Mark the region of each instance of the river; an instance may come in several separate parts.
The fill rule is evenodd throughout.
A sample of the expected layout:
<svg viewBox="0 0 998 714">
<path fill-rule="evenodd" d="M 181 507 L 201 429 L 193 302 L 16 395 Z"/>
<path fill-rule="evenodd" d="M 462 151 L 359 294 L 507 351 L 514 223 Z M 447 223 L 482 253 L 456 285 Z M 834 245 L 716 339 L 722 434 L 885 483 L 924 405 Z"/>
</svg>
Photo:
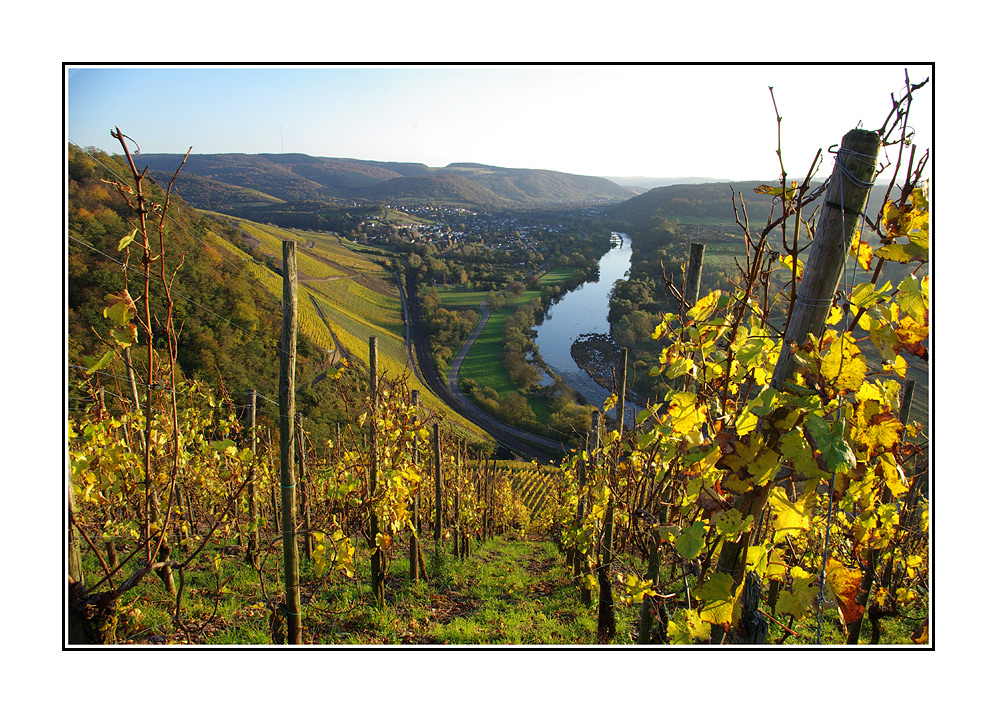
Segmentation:
<svg viewBox="0 0 998 714">
<path fill-rule="evenodd" d="M 581 285 L 550 306 L 541 325 L 535 328 L 538 334 L 534 341 L 544 362 L 572 388 L 578 392 L 592 405 L 602 407 L 611 392 L 597 383 L 577 365 L 571 354 L 571 346 L 581 335 L 595 333 L 609 336 L 610 328 L 608 317 L 610 293 L 617 279 L 625 279 L 630 267 L 631 239 L 627 234 L 614 232 L 612 236 L 621 240 L 600 259 L 598 280 Z M 637 407 L 628 403 L 628 411 Z"/>
</svg>

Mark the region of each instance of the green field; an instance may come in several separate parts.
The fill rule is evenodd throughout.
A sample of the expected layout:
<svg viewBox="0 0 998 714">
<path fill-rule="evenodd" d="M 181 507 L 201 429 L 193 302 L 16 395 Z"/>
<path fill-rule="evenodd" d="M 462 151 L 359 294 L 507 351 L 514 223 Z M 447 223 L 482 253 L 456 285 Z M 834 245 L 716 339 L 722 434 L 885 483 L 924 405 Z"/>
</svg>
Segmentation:
<svg viewBox="0 0 998 714">
<path fill-rule="evenodd" d="M 487 324 L 464 360 L 459 375 L 460 379 L 472 379 L 484 387 L 494 388 L 499 395 L 517 391 L 503 365 L 502 338 L 506 319 L 520 307 L 541 296 L 541 289 L 528 290 L 511 306 L 494 311 Z M 480 304 L 488 296 L 487 292 L 453 289 L 445 291 L 438 289 L 438 296 L 442 305 L 451 310 L 473 309 L 481 316 Z M 575 272 L 576 268 L 563 266 L 551 270 L 542 275 L 540 282 L 542 288 L 568 280 Z M 542 401 L 527 395 L 532 410 L 540 423 L 546 423 L 551 414 L 550 408 Z"/>
<path fill-rule="evenodd" d="M 491 387 L 501 395 L 509 391 L 516 391 L 502 363 L 503 357 L 501 347 L 503 328 L 506 318 L 513 314 L 516 308 L 504 308 L 493 313 L 488 322 L 463 362 L 459 377 L 473 379 L 484 387 Z"/>
<path fill-rule="evenodd" d="M 474 309 L 480 313 L 479 307 L 482 301 L 486 299 L 488 291 L 469 291 L 458 289 L 454 289 L 444 290 L 438 289 L 438 297 L 442 306 L 449 310 L 455 310 Z"/>
</svg>

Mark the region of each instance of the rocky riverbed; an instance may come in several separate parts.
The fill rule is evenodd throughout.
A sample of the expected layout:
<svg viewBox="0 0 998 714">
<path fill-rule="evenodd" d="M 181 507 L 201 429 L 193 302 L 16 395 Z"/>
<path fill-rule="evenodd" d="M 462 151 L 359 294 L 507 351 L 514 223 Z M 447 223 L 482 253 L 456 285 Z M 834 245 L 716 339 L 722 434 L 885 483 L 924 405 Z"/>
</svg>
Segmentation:
<svg viewBox="0 0 998 714">
<path fill-rule="evenodd" d="M 596 383 L 612 392 L 614 388 L 614 371 L 618 365 L 620 350 L 611 337 L 606 334 L 590 333 L 581 335 L 571 346 L 571 355 L 576 364 L 590 376 Z"/>
</svg>

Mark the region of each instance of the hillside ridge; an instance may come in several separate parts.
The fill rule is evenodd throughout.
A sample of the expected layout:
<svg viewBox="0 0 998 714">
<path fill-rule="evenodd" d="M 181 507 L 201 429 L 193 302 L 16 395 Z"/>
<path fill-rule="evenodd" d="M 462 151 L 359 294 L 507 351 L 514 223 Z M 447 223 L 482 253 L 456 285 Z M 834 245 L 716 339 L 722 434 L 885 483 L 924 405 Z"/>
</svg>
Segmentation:
<svg viewBox="0 0 998 714">
<path fill-rule="evenodd" d="M 266 154 L 191 154 L 177 183 L 181 195 L 187 188 L 188 198 L 195 207 L 204 208 L 198 191 L 190 191 L 196 182 L 215 181 L 213 192 L 217 196 L 224 193 L 218 183 L 262 193 L 286 202 L 309 200 L 351 205 L 375 202 L 421 202 L 443 205 L 462 205 L 519 208 L 542 206 L 609 204 L 628 199 L 637 193 L 602 177 L 580 175 L 544 169 L 508 168 L 468 162 L 454 163 L 437 168 L 414 162 L 391 162 L 315 156 L 300 153 Z M 180 162 L 182 155 L 167 153 L 141 154 L 140 160 L 154 172 L 172 171 Z M 245 204 L 236 189 L 227 189 L 229 195 Z"/>
</svg>

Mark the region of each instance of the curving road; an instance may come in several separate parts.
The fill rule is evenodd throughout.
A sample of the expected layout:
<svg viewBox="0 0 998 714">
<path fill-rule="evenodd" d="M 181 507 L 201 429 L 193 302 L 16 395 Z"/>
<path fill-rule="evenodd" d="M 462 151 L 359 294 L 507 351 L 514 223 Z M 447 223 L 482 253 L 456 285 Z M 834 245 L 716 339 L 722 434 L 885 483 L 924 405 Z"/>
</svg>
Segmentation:
<svg viewBox="0 0 998 714">
<path fill-rule="evenodd" d="M 458 381 L 458 375 L 464 359 L 487 324 L 491 314 L 488 309 L 486 301 L 482 301 L 479 306 L 482 313 L 482 317 L 456 356 L 453 362 L 448 375 L 448 386 L 451 391 L 456 394 L 461 394 Z"/>
<path fill-rule="evenodd" d="M 520 439 L 525 439 L 543 446 L 568 452 L 568 447 L 561 442 L 545 438 L 535 434 L 517 429 L 500 421 L 495 419 L 481 410 L 468 399 L 459 388 L 458 375 L 464 359 L 490 319 L 490 313 L 484 300 L 479 306 L 482 311 L 482 317 L 454 360 L 448 375 L 448 387 L 453 395 L 464 402 L 468 410 L 477 413 L 479 419 L 491 424 L 493 428 Z"/>
<path fill-rule="evenodd" d="M 562 443 L 520 430 L 495 419 L 476 407 L 460 390 L 457 383 L 457 376 L 464 358 L 488 321 L 490 314 L 483 302 L 483 315 L 479 323 L 458 354 L 448 376 L 449 384 L 445 384 L 436 371 L 428 346 L 428 340 L 418 304 L 416 287 L 410 275 L 407 281 L 408 303 L 406 310 L 408 333 L 411 337 L 411 347 L 415 353 L 418 362 L 421 381 L 454 410 L 483 429 L 499 443 L 527 458 L 549 461 L 551 455 L 535 447 L 540 446 L 565 452 L 570 449 Z"/>
</svg>

